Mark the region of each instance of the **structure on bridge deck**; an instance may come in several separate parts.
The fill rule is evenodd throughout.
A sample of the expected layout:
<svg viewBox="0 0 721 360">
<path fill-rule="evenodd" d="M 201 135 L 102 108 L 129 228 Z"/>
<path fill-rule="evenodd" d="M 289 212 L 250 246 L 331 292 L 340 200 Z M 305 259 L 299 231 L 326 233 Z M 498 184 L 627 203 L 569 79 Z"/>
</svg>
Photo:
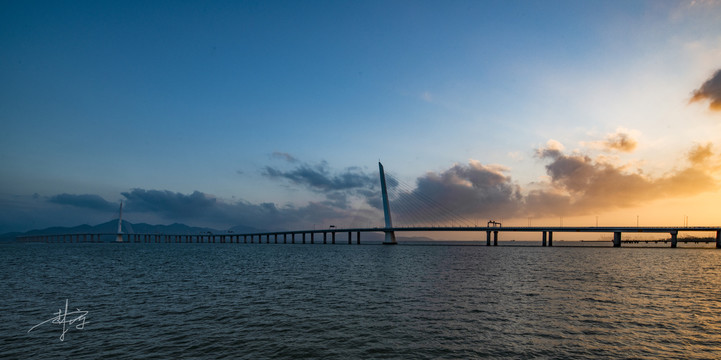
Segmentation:
<svg viewBox="0 0 721 360">
<path fill-rule="evenodd" d="M 379 171 L 381 184 L 383 205 L 385 222 L 385 239 L 383 243 L 389 245 L 397 244 L 396 240 L 395 233 L 392 229 L 393 228 L 389 205 L 386 183 L 385 175 L 383 167 L 379 161 Z"/>
</svg>

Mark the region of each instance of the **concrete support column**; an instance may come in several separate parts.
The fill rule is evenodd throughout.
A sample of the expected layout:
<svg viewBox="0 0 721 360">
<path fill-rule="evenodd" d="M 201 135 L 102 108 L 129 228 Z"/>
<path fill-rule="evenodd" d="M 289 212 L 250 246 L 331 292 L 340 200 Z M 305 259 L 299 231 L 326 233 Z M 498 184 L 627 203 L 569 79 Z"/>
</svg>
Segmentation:
<svg viewBox="0 0 721 360">
<path fill-rule="evenodd" d="M 327 232 L 323 232 L 323 244 L 327 244 Z"/>
<path fill-rule="evenodd" d="M 287 242 L 287 234 L 283 234 L 283 243 L 286 244 Z"/>
<path fill-rule="evenodd" d="M 313 244 L 314 244 L 314 236 L 315 234 L 313 233 L 308 234 L 310 235 L 310 243 Z"/>
<path fill-rule="evenodd" d="M 671 237 L 671 248 L 676 248 L 677 246 L 677 238 L 678 232 L 676 231 L 674 231 L 670 233 Z"/>
<path fill-rule="evenodd" d="M 721 249 L 721 231 L 717 231 L 716 234 L 716 247 L 717 249 Z"/>
<path fill-rule="evenodd" d="M 295 244 L 295 233 L 292 233 L 291 236 L 291 243 L 294 244 Z"/>
<path fill-rule="evenodd" d="M 548 232 L 544 231 L 542 233 L 542 245 L 543 247 L 547 246 L 547 233 Z"/>
<path fill-rule="evenodd" d="M 277 244 L 278 244 L 278 234 L 276 234 L 278 233 L 274 234 L 274 243 Z"/>
<path fill-rule="evenodd" d="M 361 233 L 359 230 L 357 233 L 357 238 L 356 236 L 357 242 L 357 244 L 360 245 L 361 241 Z"/>
<path fill-rule="evenodd" d="M 613 247 L 621 247 L 621 232 L 614 232 L 613 245 Z"/>
<path fill-rule="evenodd" d="M 348 234 L 348 243 L 349 245 L 352 244 L 352 232 L 349 231 Z"/>
<path fill-rule="evenodd" d="M 335 244 L 336 233 L 334 232 L 333 231 L 331 235 L 332 237 L 332 244 Z"/>
<path fill-rule="evenodd" d="M 305 244 L 306 242 L 306 233 L 302 233 L 302 244 Z"/>
<path fill-rule="evenodd" d="M 498 245 L 498 231 L 494 231 L 493 233 L 494 233 L 493 245 L 496 246 Z"/>
<path fill-rule="evenodd" d="M 491 231 L 487 231 L 487 238 L 486 245 L 489 246 L 491 245 Z"/>
<path fill-rule="evenodd" d="M 548 236 L 548 246 L 553 246 L 553 232 L 551 231 L 549 231 Z"/>
</svg>

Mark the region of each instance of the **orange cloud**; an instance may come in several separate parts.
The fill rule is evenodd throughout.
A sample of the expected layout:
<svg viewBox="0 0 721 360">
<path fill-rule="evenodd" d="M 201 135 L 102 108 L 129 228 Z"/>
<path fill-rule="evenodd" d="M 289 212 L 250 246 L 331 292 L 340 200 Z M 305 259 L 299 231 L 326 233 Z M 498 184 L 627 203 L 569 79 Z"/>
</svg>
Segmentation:
<svg viewBox="0 0 721 360">
<path fill-rule="evenodd" d="M 619 131 L 614 134 L 610 134 L 607 138 L 603 143 L 603 146 L 608 150 L 615 150 L 623 152 L 630 152 L 634 151 L 638 144 L 636 140 L 627 133 Z"/>
<path fill-rule="evenodd" d="M 641 172 L 633 173 L 626 171 L 624 167 L 596 161 L 585 155 L 574 154 L 568 155 L 554 149 L 539 149 L 536 154 L 542 158 L 552 160 L 545 168 L 551 179 L 550 184 L 544 188 L 530 191 L 524 200 L 527 213 L 539 216 L 557 215 L 584 215 L 595 211 L 614 209 L 633 206 L 662 198 L 689 196 L 719 189 L 721 185 L 713 176 L 714 168 L 706 163 L 715 156 L 710 145 L 696 145 L 688 154 L 689 166 L 658 177 L 645 176 Z"/>
</svg>

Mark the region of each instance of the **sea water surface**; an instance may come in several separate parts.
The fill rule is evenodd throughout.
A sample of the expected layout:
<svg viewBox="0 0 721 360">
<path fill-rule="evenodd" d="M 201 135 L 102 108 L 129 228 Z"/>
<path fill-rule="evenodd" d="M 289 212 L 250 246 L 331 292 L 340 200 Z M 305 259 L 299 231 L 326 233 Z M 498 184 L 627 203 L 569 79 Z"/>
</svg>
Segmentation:
<svg viewBox="0 0 721 360">
<path fill-rule="evenodd" d="M 571 247 L 315 245 L 233 244 L 0 244 L 0 315 L 0 358 L 123 358 L 146 359 L 381 358 L 425 359 L 510 358 L 719 358 L 721 354 L 721 251 L 714 249 Z M 66 299 L 69 313 L 86 310 L 84 327 L 50 320 L 65 312 Z"/>
</svg>

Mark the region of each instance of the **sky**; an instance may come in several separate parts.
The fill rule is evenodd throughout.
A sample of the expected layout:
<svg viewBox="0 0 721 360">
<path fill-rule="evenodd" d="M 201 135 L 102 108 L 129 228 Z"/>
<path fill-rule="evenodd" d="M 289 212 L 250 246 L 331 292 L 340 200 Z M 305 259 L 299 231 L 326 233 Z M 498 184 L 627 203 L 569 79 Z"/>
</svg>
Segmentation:
<svg viewBox="0 0 721 360">
<path fill-rule="evenodd" d="M 0 1 L 0 233 L 50 227 L 100 223 L 116 218 L 122 200 L 124 219 L 134 223 L 169 224 L 176 222 L 225 230 L 237 225 L 270 230 L 296 230 L 320 227 L 383 226 L 377 162 L 382 161 L 390 180 L 391 208 L 396 225 L 447 224 L 448 214 L 474 225 L 493 219 L 508 225 L 632 226 L 637 225 L 721 225 L 721 1 L 621 1 Z"/>
</svg>

